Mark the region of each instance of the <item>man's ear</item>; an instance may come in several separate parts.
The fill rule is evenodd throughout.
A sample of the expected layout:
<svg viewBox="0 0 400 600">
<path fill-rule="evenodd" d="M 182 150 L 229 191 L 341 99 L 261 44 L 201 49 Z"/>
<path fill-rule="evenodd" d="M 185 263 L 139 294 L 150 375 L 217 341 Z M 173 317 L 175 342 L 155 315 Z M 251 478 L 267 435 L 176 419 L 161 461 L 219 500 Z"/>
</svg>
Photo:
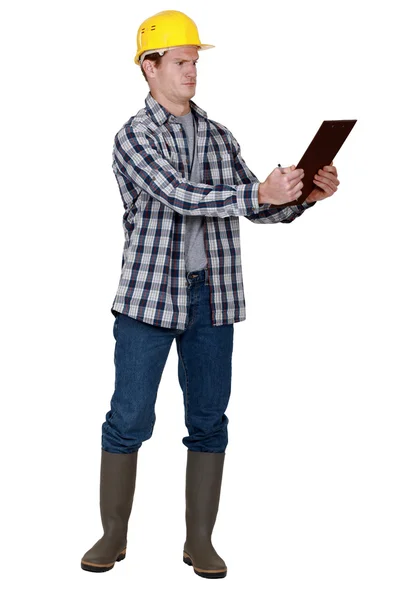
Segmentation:
<svg viewBox="0 0 400 600">
<path fill-rule="evenodd" d="M 154 78 L 155 76 L 155 66 L 153 62 L 145 59 L 143 62 L 143 65 L 142 65 L 147 77 Z"/>
</svg>

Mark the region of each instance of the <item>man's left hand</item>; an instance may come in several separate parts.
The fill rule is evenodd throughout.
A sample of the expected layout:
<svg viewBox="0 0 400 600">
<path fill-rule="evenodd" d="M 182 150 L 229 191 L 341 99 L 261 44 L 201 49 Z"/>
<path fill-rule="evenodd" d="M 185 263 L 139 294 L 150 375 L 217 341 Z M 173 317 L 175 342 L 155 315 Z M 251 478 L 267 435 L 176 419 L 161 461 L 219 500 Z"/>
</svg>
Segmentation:
<svg viewBox="0 0 400 600">
<path fill-rule="evenodd" d="M 337 177 L 337 171 L 332 162 L 329 166 L 325 166 L 317 172 L 314 177 L 314 184 L 318 186 L 321 189 L 314 189 L 309 195 L 306 200 L 308 202 L 319 201 L 331 196 L 336 192 L 340 182 Z"/>
</svg>

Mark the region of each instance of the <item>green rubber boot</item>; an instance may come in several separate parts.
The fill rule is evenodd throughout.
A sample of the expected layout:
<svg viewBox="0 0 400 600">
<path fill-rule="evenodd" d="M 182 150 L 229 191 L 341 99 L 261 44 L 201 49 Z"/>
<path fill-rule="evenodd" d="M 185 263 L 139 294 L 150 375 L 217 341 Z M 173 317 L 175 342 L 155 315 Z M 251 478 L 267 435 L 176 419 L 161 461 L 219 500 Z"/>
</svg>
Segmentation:
<svg viewBox="0 0 400 600">
<path fill-rule="evenodd" d="M 81 560 L 82 569 L 93 572 L 102 572 L 113 569 L 115 562 L 125 559 L 126 550 L 128 522 L 131 511 L 135 488 L 138 451 L 131 453 L 110 453 L 102 449 L 101 458 L 100 489 L 100 511 L 104 534 L 84 555 Z"/>
<path fill-rule="evenodd" d="M 200 452 L 187 450 L 186 486 L 186 529 L 187 533 L 183 553 L 183 561 L 190 566 L 193 566 L 194 571 L 197 575 L 207 578 L 221 578 L 227 575 L 227 567 L 224 561 L 217 553 L 212 545 L 211 538 L 218 511 L 225 453 Z"/>
</svg>

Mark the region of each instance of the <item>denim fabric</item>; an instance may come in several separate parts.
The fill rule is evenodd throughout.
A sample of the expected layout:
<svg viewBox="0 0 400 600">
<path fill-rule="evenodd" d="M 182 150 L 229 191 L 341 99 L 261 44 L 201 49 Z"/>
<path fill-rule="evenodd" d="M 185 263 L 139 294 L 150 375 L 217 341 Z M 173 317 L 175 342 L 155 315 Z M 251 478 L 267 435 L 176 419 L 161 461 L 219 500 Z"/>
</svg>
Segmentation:
<svg viewBox="0 0 400 600">
<path fill-rule="evenodd" d="M 143 442 L 151 437 L 156 420 L 155 407 L 158 388 L 172 343 L 176 339 L 178 358 L 178 376 L 183 395 L 185 424 L 189 433 L 181 441 L 189 450 L 207 452 L 224 452 L 228 443 L 228 418 L 225 414 L 231 391 L 232 361 L 234 324 L 212 326 L 209 293 L 208 268 L 187 273 L 189 308 L 188 320 L 185 330 L 155 326 L 119 313 L 115 317 L 113 333 L 116 341 L 114 354 L 115 372 L 115 388 L 111 401 L 111 406 L 102 425 L 102 448 L 108 452 L 121 453 L 130 453 L 139 449 Z"/>
</svg>

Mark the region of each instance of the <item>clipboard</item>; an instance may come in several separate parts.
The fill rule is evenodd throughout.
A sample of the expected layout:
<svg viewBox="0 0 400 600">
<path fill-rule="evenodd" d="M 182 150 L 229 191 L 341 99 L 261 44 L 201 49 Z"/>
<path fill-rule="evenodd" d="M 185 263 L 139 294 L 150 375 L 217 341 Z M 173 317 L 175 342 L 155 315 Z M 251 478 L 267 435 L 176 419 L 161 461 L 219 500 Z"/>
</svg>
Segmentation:
<svg viewBox="0 0 400 600">
<path fill-rule="evenodd" d="M 332 162 L 353 128 L 358 119 L 353 120 L 324 120 L 296 167 L 304 170 L 304 176 L 301 181 L 303 182 L 302 194 L 299 198 L 290 202 L 280 205 L 281 207 L 302 204 L 307 198 L 313 189 L 317 188 L 313 181 L 314 177 L 318 170 Z"/>
</svg>

